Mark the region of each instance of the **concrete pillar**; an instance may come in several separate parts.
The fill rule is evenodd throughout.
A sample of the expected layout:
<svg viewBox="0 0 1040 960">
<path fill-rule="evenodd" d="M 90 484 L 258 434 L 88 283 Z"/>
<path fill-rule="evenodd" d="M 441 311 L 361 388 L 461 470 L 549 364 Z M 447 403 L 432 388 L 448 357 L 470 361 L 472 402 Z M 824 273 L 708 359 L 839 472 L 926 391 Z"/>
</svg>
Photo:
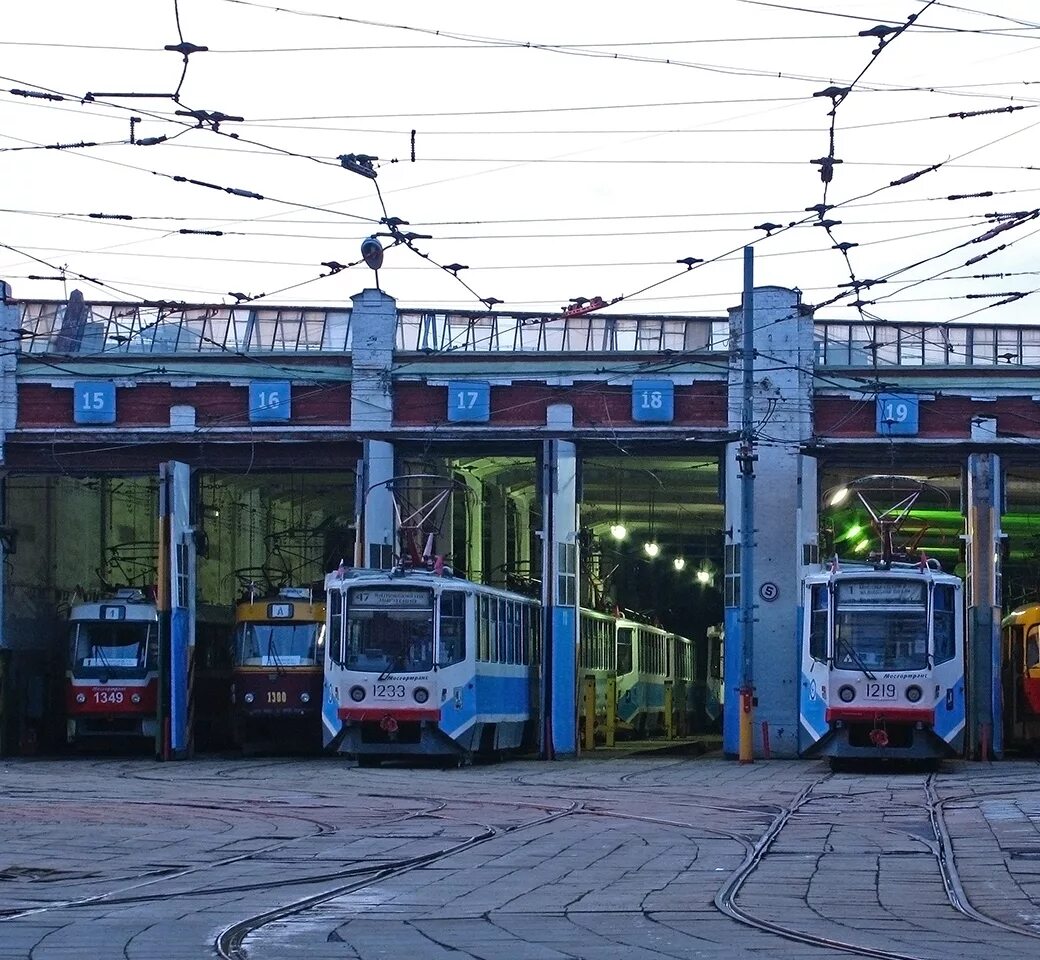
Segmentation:
<svg viewBox="0 0 1040 960">
<path fill-rule="evenodd" d="M 466 577 L 475 582 L 485 582 L 484 533 L 484 506 L 485 486 L 483 481 L 477 476 L 467 471 L 462 474 L 469 494 L 466 499 L 466 542 L 465 546 L 466 568 Z"/>
<path fill-rule="evenodd" d="M 542 756 L 547 759 L 577 756 L 578 751 L 577 698 L 577 660 L 579 543 L 578 488 L 578 462 L 575 443 L 552 439 L 543 444 L 542 477 L 543 505 L 543 564 L 542 589 L 543 611 L 543 721 Z M 548 410 L 548 426 L 570 421 L 571 407 L 553 404 Z"/>
<path fill-rule="evenodd" d="M 5 434 L 15 428 L 17 416 L 17 398 L 15 373 L 17 362 L 17 351 L 14 346 L 19 342 L 18 335 L 21 311 L 18 305 L 8 302 L 12 294 L 10 285 L 0 279 L 0 336 L 8 345 L 6 349 L 0 352 L 0 468 L 5 463 Z"/>
<path fill-rule="evenodd" d="M 761 756 L 762 723 L 767 724 L 772 756 L 797 757 L 799 722 L 799 612 L 801 580 L 807 566 L 816 561 L 818 538 L 817 476 L 816 461 L 799 453 L 800 446 L 812 437 L 813 364 L 814 350 L 811 312 L 800 303 L 800 292 L 777 287 L 759 287 L 754 290 L 755 341 L 753 404 L 755 509 L 752 583 L 740 583 L 741 479 L 737 443 L 727 446 L 725 468 L 725 700 L 723 744 L 725 754 L 736 755 L 739 750 L 739 691 L 743 662 L 743 634 L 740 614 L 741 590 L 752 590 L 754 616 L 751 661 L 755 700 L 754 716 L 755 756 Z M 742 398 L 742 359 L 738 356 L 732 361 L 729 378 L 729 424 L 732 431 L 741 430 Z M 743 312 L 737 307 L 730 312 L 730 342 L 740 345 L 743 331 Z"/>
<path fill-rule="evenodd" d="M 387 434 L 392 428 L 393 417 L 391 375 L 397 324 L 395 300 L 378 290 L 367 289 L 352 297 L 351 332 L 351 423 L 352 429 Z M 392 555 L 398 552 L 393 500 L 385 482 L 394 476 L 394 446 L 387 441 L 366 439 L 363 444 L 363 461 L 360 466 L 356 511 L 358 515 L 360 548 L 355 559 L 362 566 L 385 568 L 392 564 Z"/>
<path fill-rule="evenodd" d="M 515 523 L 516 537 L 512 547 L 511 561 L 514 568 L 522 577 L 533 577 L 534 572 L 531 567 L 531 502 L 529 496 L 521 491 L 510 491 L 508 495 L 512 502 L 515 515 Z"/>
<path fill-rule="evenodd" d="M 968 690 L 966 750 L 969 757 L 980 759 L 1001 754 L 1003 749 L 1000 625 L 1001 601 L 1000 568 L 1001 540 L 1000 520 L 1002 483 L 1000 458 L 994 453 L 972 453 L 967 460 L 966 548 L 966 677 Z M 972 425 L 972 440 L 990 440 L 996 433 L 995 420 L 986 420 Z"/>
<path fill-rule="evenodd" d="M 503 490 L 497 483 L 485 481 L 484 487 L 485 495 L 485 522 L 489 534 L 485 573 L 485 581 L 496 586 L 505 586 L 509 553 L 507 516 L 507 500 Z"/>
</svg>

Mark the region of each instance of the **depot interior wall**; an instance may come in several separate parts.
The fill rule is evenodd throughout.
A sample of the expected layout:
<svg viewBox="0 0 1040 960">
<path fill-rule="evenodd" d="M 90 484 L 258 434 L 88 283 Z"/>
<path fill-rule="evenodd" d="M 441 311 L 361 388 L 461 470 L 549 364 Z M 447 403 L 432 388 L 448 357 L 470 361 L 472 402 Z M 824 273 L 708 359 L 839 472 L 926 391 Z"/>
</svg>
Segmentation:
<svg viewBox="0 0 1040 960">
<path fill-rule="evenodd" d="M 15 549 L 8 561 L 6 621 L 0 634 L 0 644 L 17 649 L 53 649 L 74 596 L 103 591 L 106 586 L 149 585 L 155 582 L 157 531 L 157 482 L 149 477 L 76 478 L 61 476 L 14 476 L 7 479 L 8 521 L 15 533 Z"/>
<path fill-rule="evenodd" d="M 197 575 L 199 603 L 208 617 L 219 616 L 219 608 L 225 608 L 228 617 L 249 581 L 263 588 L 282 586 L 307 586 L 319 581 L 343 559 L 349 560 L 353 553 L 354 475 L 352 471 L 329 474 L 276 474 L 259 477 L 205 474 L 199 477 L 195 525 L 204 536 L 195 538 L 205 546 L 198 558 Z"/>
</svg>

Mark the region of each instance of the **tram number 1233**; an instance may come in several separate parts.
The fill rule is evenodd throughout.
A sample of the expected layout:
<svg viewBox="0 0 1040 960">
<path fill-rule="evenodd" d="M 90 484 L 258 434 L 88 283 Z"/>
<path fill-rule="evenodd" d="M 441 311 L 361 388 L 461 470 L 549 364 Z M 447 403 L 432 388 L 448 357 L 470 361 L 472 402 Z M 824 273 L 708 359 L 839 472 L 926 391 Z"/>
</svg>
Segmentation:
<svg viewBox="0 0 1040 960">
<path fill-rule="evenodd" d="M 374 696 L 379 697 L 392 698 L 396 699 L 405 697 L 406 690 L 404 684 L 376 684 L 374 687 Z"/>
</svg>

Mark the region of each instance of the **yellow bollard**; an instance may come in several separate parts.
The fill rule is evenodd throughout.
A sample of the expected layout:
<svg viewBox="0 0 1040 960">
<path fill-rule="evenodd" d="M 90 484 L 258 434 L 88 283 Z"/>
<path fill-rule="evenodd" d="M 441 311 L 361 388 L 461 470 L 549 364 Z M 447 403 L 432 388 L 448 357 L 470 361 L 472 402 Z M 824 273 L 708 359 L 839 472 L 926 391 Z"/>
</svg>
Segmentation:
<svg viewBox="0 0 1040 960">
<path fill-rule="evenodd" d="M 671 681 L 665 681 L 664 698 L 665 728 L 665 732 L 666 738 L 670 740 L 675 739 L 675 721 L 673 687 Z"/>
<path fill-rule="evenodd" d="M 583 695 L 583 748 L 592 751 L 595 747 L 596 689 L 596 680 L 594 675 L 588 675 L 584 678 Z"/>
<path fill-rule="evenodd" d="M 740 708 L 739 729 L 739 763 L 753 763 L 753 687 L 741 687 L 739 701 Z"/>
<path fill-rule="evenodd" d="M 611 674 L 606 680 L 606 692 L 605 739 L 605 746 L 612 749 L 615 745 L 615 736 L 617 709 L 617 684 L 616 675 Z"/>
</svg>

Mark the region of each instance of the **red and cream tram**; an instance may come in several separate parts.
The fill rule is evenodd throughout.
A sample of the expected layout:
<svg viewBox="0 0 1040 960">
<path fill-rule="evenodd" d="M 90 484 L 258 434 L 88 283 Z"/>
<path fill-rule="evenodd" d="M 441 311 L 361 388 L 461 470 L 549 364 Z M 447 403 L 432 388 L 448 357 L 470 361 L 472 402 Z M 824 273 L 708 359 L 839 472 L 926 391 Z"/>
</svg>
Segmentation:
<svg viewBox="0 0 1040 960">
<path fill-rule="evenodd" d="M 69 614 L 65 704 L 68 743 L 77 743 L 100 737 L 155 737 L 157 729 L 158 673 L 158 618 L 156 606 L 144 592 L 135 588 L 125 588 L 102 600 L 75 604 Z"/>
</svg>

